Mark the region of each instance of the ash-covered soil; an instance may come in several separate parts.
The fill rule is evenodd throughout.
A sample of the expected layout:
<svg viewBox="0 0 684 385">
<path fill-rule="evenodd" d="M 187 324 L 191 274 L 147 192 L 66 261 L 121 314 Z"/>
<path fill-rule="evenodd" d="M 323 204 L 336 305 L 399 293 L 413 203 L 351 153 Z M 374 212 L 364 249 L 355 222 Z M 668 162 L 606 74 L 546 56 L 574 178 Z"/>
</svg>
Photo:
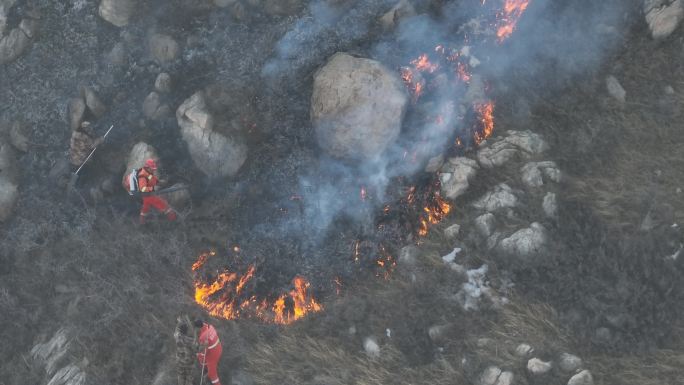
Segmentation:
<svg viewBox="0 0 684 385">
<path fill-rule="evenodd" d="M 402 204 L 408 186 L 419 184 L 425 191 L 434 178 L 422 172 L 394 179 L 382 194 L 399 211 L 383 214 L 384 201 L 357 199 L 366 181 L 358 165 L 339 167 L 319 150 L 309 116 L 314 71 L 338 50 L 376 59 L 395 70 L 419 54 L 418 34 L 426 45 L 463 38 L 459 31 L 473 5 L 463 1 L 415 1 L 416 29 L 432 25 L 422 20 L 448 21 L 443 29 L 410 34 L 405 30 L 385 31 L 376 22 L 395 1 L 288 2 L 283 11 L 271 12 L 265 2 L 245 2 L 241 9 L 214 7 L 210 1 L 141 1 L 128 26 L 116 27 L 99 17 L 95 1 L 18 1 L 9 14 L 9 28 L 29 13 L 39 20 L 39 35 L 17 60 L 0 66 L 0 125 L 21 121 L 30 127 L 28 151 L 17 153 L 20 194 L 13 216 L 0 226 L 0 384 L 48 383 L 52 376 L 30 350 L 64 330 L 68 344 L 53 365 L 58 369 L 73 364 L 86 374 L 85 384 L 174 384 L 172 331 L 179 312 L 207 316 L 194 302 L 192 264 L 202 251 L 216 249 L 221 257 L 212 267 L 258 265 L 260 291 L 286 291 L 295 275 L 305 276 L 326 309 L 292 326 L 267 325 L 250 319 L 232 321 L 213 319 L 225 346 L 220 370 L 223 383 L 295 384 L 476 383 L 483 369 L 492 364 L 513 371 L 520 384 L 567 384 L 567 376 L 535 378 L 503 351 L 520 342 L 532 343 L 545 360 L 564 350 L 581 356 L 599 384 L 676 383 L 681 380 L 682 334 L 682 259 L 671 258 L 684 241 L 678 225 L 684 218 L 681 112 L 682 106 L 681 28 L 663 42 L 650 39 L 638 2 L 542 2 L 520 25 L 521 38 L 492 53 L 484 70 L 496 102 L 496 133 L 529 129 L 544 136 L 565 178 L 559 187 L 558 219 L 546 221 L 552 243 L 543 259 L 533 266 L 503 262 L 482 244 L 467 237 L 476 213 L 468 204 L 502 180 L 519 184 L 519 163 L 481 172 L 450 215 L 419 242 L 418 265 L 401 265 L 390 276 L 376 265 L 381 243 L 396 261 L 402 248 L 417 241 L 417 208 Z M 141 107 L 160 72 L 170 73 L 174 86 L 163 98 L 173 111 L 197 90 L 206 90 L 224 132 L 243 136 L 249 148 L 248 160 L 235 177 L 210 181 L 192 162 L 173 113 L 160 120 L 145 119 Z M 137 225 L 138 207 L 118 186 L 131 146 L 142 140 L 157 148 L 167 177 L 191 185 L 192 204 L 175 224 L 156 220 L 144 227 Z M 67 155 L 70 133 L 67 104 L 82 86 L 93 87 L 108 109 L 94 122 L 99 133 L 116 126 L 79 179 L 75 193 L 67 194 L 64 185 L 49 175 Z M 468 312 L 453 298 L 465 280 L 440 260 L 456 246 L 463 247 L 468 269 L 488 263 L 490 285 L 513 303 L 504 310 L 490 305 Z M 181 46 L 179 58 L 162 64 L 151 55 L 148 40 L 152 33 L 168 34 Z M 329 224 L 319 220 L 331 204 L 316 186 L 333 186 L 347 207 Z M 616 75 L 629 94 L 624 104 L 613 99 L 605 91 L 605 77 Z M 515 220 L 529 224 L 541 212 L 528 197 Z M 420 121 L 420 108 L 409 109 L 403 133 L 409 137 Z M 115 181 L 115 191 L 97 199 L 89 192 L 108 178 Z M 457 222 L 466 236 L 457 244 L 443 236 L 443 229 Z M 369 359 L 363 345 L 369 335 L 381 346 L 381 358 Z M 317 3 L 339 8 L 332 24 Z M 427 332 L 434 325 L 447 325 L 439 339 Z M 354 249 L 360 243 L 364 260 L 354 264 Z M 615 31 L 593 38 L 604 22 Z M 114 61 L 112 49 L 123 44 L 124 52 Z M 240 258 L 227 258 L 236 244 L 240 246 Z M 344 283 L 339 295 L 334 277 Z M 558 15 L 557 22 L 543 16 Z"/>
</svg>

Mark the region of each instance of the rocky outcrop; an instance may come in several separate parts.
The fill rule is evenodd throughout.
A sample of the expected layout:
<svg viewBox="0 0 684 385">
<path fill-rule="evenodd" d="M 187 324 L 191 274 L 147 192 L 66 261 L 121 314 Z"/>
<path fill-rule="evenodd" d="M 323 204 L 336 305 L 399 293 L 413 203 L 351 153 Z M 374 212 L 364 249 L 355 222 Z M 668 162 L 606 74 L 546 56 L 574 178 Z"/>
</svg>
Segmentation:
<svg viewBox="0 0 684 385">
<path fill-rule="evenodd" d="M 14 210 L 14 208 L 19 197 L 18 184 L 17 178 L 18 172 L 16 166 L 15 154 L 10 144 L 0 141 L 0 221 L 4 221 L 10 218 Z"/>
<path fill-rule="evenodd" d="M 500 183 L 478 200 L 471 205 L 476 208 L 488 212 L 492 212 L 506 208 L 512 208 L 518 206 L 518 199 L 511 188 L 506 183 Z"/>
<path fill-rule="evenodd" d="M 469 182 L 476 176 L 479 167 L 476 161 L 465 157 L 458 157 L 454 158 L 450 158 L 441 168 L 439 175 L 441 186 L 441 195 L 452 200 L 464 194 L 467 190 L 469 186 Z"/>
<path fill-rule="evenodd" d="M 529 131 L 509 131 L 504 138 L 501 138 L 494 142 L 485 146 L 478 151 L 477 157 L 480 165 L 486 168 L 492 168 L 496 166 L 500 166 L 517 156 L 527 157 L 544 152 L 548 149 L 548 144 L 539 135 Z"/>
<path fill-rule="evenodd" d="M 35 39 L 38 27 L 38 21 L 32 18 L 26 18 L 22 19 L 19 25 L 11 30 L 5 36 L 5 31 L 7 24 L 7 15 L 11 7 L 15 4 L 16 0 L 0 0 L 0 65 L 14 61 L 29 47 L 33 39 Z"/>
<path fill-rule="evenodd" d="M 594 383 L 593 378 L 591 374 L 588 370 L 584 370 L 570 378 L 567 385 L 593 385 Z"/>
<path fill-rule="evenodd" d="M 172 85 L 172 80 L 169 74 L 163 72 L 158 75 L 155 80 L 155 90 L 158 92 L 163 93 L 167 93 L 171 91 Z"/>
<path fill-rule="evenodd" d="M 415 9 L 411 3 L 407 0 L 400 0 L 397 4 L 380 18 L 380 23 L 384 30 L 389 30 L 397 26 L 402 19 L 416 15 Z"/>
<path fill-rule="evenodd" d="M 165 63 L 177 59 L 180 53 L 180 47 L 176 41 L 171 36 L 163 34 L 156 33 L 151 35 L 148 42 L 150 51 L 154 58 L 161 63 Z"/>
<path fill-rule="evenodd" d="M 680 0 L 645 0 L 643 7 L 646 21 L 650 28 L 651 34 L 654 39 L 663 39 L 671 35 L 684 18 L 684 1 Z"/>
<path fill-rule="evenodd" d="M 239 140 L 214 131 L 214 119 L 208 108 L 203 92 L 197 92 L 185 101 L 176 111 L 176 117 L 181 130 L 182 137 L 188 145 L 188 149 L 195 164 L 202 172 L 211 177 L 222 177 L 235 175 L 243 165 L 247 157 L 247 146 Z"/>
<path fill-rule="evenodd" d="M 157 150 L 154 147 L 143 142 L 137 142 L 133 147 L 129 155 L 128 159 L 126 163 L 126 172 L 130 172 L 130 170 L 143 167 L 144 164 L 147 159 L 151 159 L 158 160 Z"/>
<path fill-rule="evenodd" d="M 395 72 L 388 69 L 376 61 L 363 58 L 357 58 L 345 53 L 337 53 L 330 58 L 329 62 L 314 74 L 314 82 L 310 113 L 320 147 L 330 155 L 340 158 L 361 160 L 374 158 L 383 152 L 399 135 L 403 118 L 408 101 L 408 97 L 401 81 Z"/>
<path fill-rule="evenodd" d="M 512 372 L 508 371 L 503 371 L 499 368 L 495 366 L 488 366 L 478 378 L 476 382 L 477 385 L 511 385 L 513 382 L 514 376 Z"/>
<path fill-rule="evenodd" d="M 118 27 L 122 27 L 128 24 L 137 6 L 136 0 L 101 0 L 99 7 L 99 15 L 105 20 Z"/>
<path fill-rule="evenodd" d="M 143 113 L 146 118 L 153 120 L 159 120 L 171 114 L 171 110 L 169 106 L 165 104 L 162 104 L 161 98 L 158 93 L 153 91 L 144 99 L 142 107 Z"/>
<path fill-rule="evenodd" d="M 544 179 L 559 183 L 561 179 L 561 173 L 555 162 L 549 161 L 542 162 L 531 162 L 522 167 L 521 171 L 522 175 L 522 180 L 525 185 L 531 188 L 541 187 L 544 183 Z"/>
<path fill-rule="evenodd" d="M 540 254 L 544 249 L 547 242 L 547 234 L 546 230 L 541 224 L 534 222 L 527 228 L 517 231 L 509 237 L 502 240 L 499 245 L 502 251 L 506 254 L 517 256 L 523 259 Z"/>
<path fill-rule="evenodd" d="M 550 362 L 543 361 L 537 358 L 533 358 L 528 361 L 527 366 L 529 372 L 534 375 L 538 375 L 548 373 L 552 368 L 552 363 Z"/>
<path fill-rule="evenodd" d="M 55 333 L 51 339 L 46 342 L 37 344 L 31 349 L 31 356 L 40 366 L 44 368 L 45 372 L 50 379 L 46 385 L 84 385 L 86 381 L 86 374 L 82 368 L 87 365 L 87 359 L 78 364 L 69 363 L 70 357 L 69 350 L 71 346 L 69 332 L 64 329 L 60 329 Z"/>
</svg>

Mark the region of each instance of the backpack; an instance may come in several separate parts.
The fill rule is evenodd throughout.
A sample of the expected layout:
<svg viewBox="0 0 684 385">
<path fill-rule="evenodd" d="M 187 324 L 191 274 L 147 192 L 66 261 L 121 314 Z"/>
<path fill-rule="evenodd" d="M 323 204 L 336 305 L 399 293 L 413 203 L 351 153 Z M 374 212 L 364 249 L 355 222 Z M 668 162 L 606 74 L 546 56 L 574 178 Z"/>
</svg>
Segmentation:
<svg viewBox="0 0 684 385">
<path fill-rule="evenodd" d="M 125 174 L 122 181 L 122 185 L 131 196 L 135 195 L 139 191 L 138 182 L 138 173 L 141 169 L 132 169 L 130 173 Z"/>
</svg>

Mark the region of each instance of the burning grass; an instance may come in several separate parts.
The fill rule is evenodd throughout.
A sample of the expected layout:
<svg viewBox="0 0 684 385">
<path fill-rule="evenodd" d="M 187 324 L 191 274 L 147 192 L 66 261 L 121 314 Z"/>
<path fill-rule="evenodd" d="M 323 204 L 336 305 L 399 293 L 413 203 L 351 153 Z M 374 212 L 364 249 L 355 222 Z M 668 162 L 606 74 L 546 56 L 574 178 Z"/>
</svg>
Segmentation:
<svg viewBox="0 0 684 385">
<path fill-rule="evenodd" d="M 249 265 L 243 274 L 225 269 L 208 282 L 204 281 L 198 273 L 194 280 L 195 295 L 194 293 L 195 302 L 211 315 L 217 317 L 230 320 L 240 318 L 255 318 L 267 323 L 284 324 L 290 324 L 304 317 L 308 314 L 322 311 L 323 307 L 317 300 L 313 298 L 309 290 L 310 284 L 305 278 L 298 276 L 293 278 L 292 283 L 293 289 L 272 298 L 261 298 L 244 289 L 255 279 L 256 265 Z M 196 273 L 209 258 L 217 254 L 213 251 L 200 254 L 192 268 Z"/>
</svg>

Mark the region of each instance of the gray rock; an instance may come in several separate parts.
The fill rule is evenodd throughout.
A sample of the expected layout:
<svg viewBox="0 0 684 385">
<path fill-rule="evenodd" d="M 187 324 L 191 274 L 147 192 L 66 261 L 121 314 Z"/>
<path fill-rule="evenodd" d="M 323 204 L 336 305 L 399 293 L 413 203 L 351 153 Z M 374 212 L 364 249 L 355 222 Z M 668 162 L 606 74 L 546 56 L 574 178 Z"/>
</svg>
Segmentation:
<svg viewBox="0 0 684 385">
<path fill-rule="evenodd" d="M 161 105 L 160 97 L 158 93 L 153 91 L 144 99 L 142 107 L 143 113 L 147 118 L 154 120 L 158 120 L 164 117 L 169 115 L 171 109 L 166 105 Z"/>
<path fill-rule="evenodd" d="M 543 199 L 542 207 L 544 212 L 547 217 L 552 218 L 556 218 L 558 210 L 558 206 L 557 201 L 556 194 L 552 192 L 547 192 Z"/>
<path fill-rule="evenodd" d="M 477 381 L 477 385 L 495 385 L 500 376 L 502 372 L 501 369 L 495 366 L 488 366 L 479 377 Z"/>
<path fill-rule="evenodd" d="M 527 368 L 530 373 L 534 375 L 538 375 L 548 373 L 552 368 L 552 363 L 543 361 L 537 358 L 531 358 L 527 364 Z"/>
<path fill-rule="evenodd" d="M 407 0 L 400 0 L 397 4 L 380 18 L 380 23 L 384 30 L 388 30 L 392 29 L 397 26 L 402 19 L 410 17 L 416 15 L 415 9 L 411 3 Z"/>
<path fill-rule="evenodd" d="M 434 325 L 428 328 L 428 333 L 429 338 L 432 342 L 438 344 L 444 341 L 446 336 L 451 329 L 453 329 L 453 325 L 449 324 L 442 324 L 440 325 Z"/>
<path fill-rule="evenodd" d="M 397 139 L 408 102 L 408 97 L 403 85 L 397 74 L 376 61 L 363 58 L 357 58 L 345 53 L 337 53 L 331 57 L 327 64 L 318 70 L 314 76 L 314 82 L 310 113 L 320 147 L 334 157 L 349 159 L 372 159 L 384 152 L 387 147 Z"/>
<path fill-rule="evenodd" d="M 620 102 L 624 103 L 626 99 L 626 92 L 622 86 L 619 82 L 614 76 L 611 75 L 606 78 L 606 88 L 609 94 L 614 98 Z"/>
<path fill-rule="evenodd" d="M 445 229 L 444 231 L 444 235 L 446 239 L 453 242 L 458 236 L 460 232 L 460 225 L 457 224 L 453 224 Z"/>
<path fill-rule="evenodd" d="M 163 93 L 167 93 L 171 91 L 172 85 L 172 81 L 170 75 L 167 73 L 160 73 L 155 80 L 155 88 L 157 92 Z"/>
<path fill-rule="evenodd" d="M 33 39 L 36 37 L 38 30 L 38 20 L 33 19 L 29 18 L 24 18 L 26 19 L 22 19 L 18 27 L 29 39 Z"/>
<path fill-rule="evenodd" d="M 399 263 L 405 265 L 414 265 L 417 263 L 417 259 L 420 253 L 420 249 L 414 245 L 409 245 L 404 247 L 400 250 L 399 257 Z"/>
<path fill-rule="evenodd" d="M 368 357 L 372 358 L 376 358 L 380 356 L 380 348 L 376 341 L 374 337 L 368 337 L 364 339 L 363 346 L 366 353 Z"/>
<path fill-rule="evenodd" d="M 217 177 L 234 176 L 243 165 L 247 157 L 248 148 L 242 141 L 236 138 L 226 136 L 214 131 L 214 119 L 207 106 L 203 92 L 197 92 L 185 101 L 176 111 L 176 117 L 181 130 L 181 134 L 187 145 L 192 158 L 196 166 L 209 177 Z"/>
<path fill-rule="evenodd" d="M 505 138 L 500 138 L 489 145 L 483 146 L 478 152 L 477 157 L 480 165 L 486 168 L 491 168 L 502 165 L 517 156 L 529 157 L 532 155 L 540 154 L 548 149 L 548 144 L 537 134 L 527 131 L 508 131 Z"/>
<path fill-rule="evenodd" d="M 516 348 L 514 354 L 519 357 L 524 358 L 531 354 L 533 352 L 533 348 L 528 344 L 524 343 L 520 343 Z"/>
<path fill-rule="evenodd" d="M 15 154 L 9 143 L 4 143 L 0 141 L 0 221 L 4 221 L 10 218 L 14 210 L 14 208 L 19 197 L 18 184 L 17 178 L 18 173 Z"/>
<path fill-rule="evenodd" d="M 2 37 L 0 41 L 0 64 L 8 63 L 16 59 L 24 52 L 31 42 L 30 39 L 22 29 L 18 28 L 13 28 L 7 36 Z"/>
<path fill-rule="evenodd" d="M 437 172 L 441 168 L 444 163 L 444 156 L 440 154 L 440 155 L 434 157 L 429 160 L 427 166 L 426 164 L 425 172 L 429 173 L 433 173 Z"/>
<path fill-rule="evenodd" d="M 10 142 L 14 148 L 25 153 L 28 149 L 29 145 L 29 139 L 28 137 L 32 129 L 25 123 L 19 121 L 15 121 L 10 127 L 9 136 Z"/>
<path fill-rule="evenodd" d="M 102 0 L 100 3 L 98 13 L 103 19 L 118 27 L 122 27 L 128 24 L 137 6 L 136 0 Z"/>
<path fill-rule="evenodd" d="M 651 34 L 654 39 L 663 39 L 671 35 L 684 18 L 684 2 L 681 0 L 645 0 L 643 7 L 646 21 L 650 28 Z"/>
<path fill-rule="evenodd" d="M 559 358 L 558 365 L 560 369 L 566 372 L 573 372 L 581 368 L 582 364 L 582 360 L 578 357 L 574 355 L 567 353 L 562 353 Z"/>
<path fill-rule="evenodd" d="M 544 177 L 547 179 L 557 183 L 561 181 L 561 173 L 554 161 L 545 161 L 543 162 L 530 162 L 521 168 L 522 178 L 523 183 L 529 187 L 541 187 L 544 183 Z"/>
<path fill-rule="evenodd" d="M 77 366 L 72 364 L 64 367 L 58 371 L 50 380 L 46 385 L 84 385 L 86 380 L 86 374 Z"/>
<path fill-rule="evenodd" d="M 154 147 L 143 142 L 137 142 L 133 147 L 130 153 L 126 163 L 126 174 L 132 170 L 136 168 L 141 168 L 144 164 L 147 159 L 152 159 L 159 160 L 156 149 Z"/>
<path fill-rule="evenodd" d="M 588 370 L 584 370 L 570 378 L 567 385 L 593 385 L 594 383 L 593 378 L 591 374 Z"/>
<path fill-rule="evenodd" d="M 494 230 L 495 224 L 495 219 L 494 215 L 490 213 L 487 213 L 480 216 L 475 219 L 475 227 L 480 235 L 484 238 L 487 238 L 491 236 Z"/>
<path fill-rule="evenodd" d="M 111 64 L 118 66 L 125 66 L 127 63 L 126 51 L 125 46 L 122 42 L 117 42 L 113 47 L 111 51 L 107 54 L 107 58 Z"/>
<path fill-rule="evenodd" d="M 95 93 L 93 89 L 89 87 L 83 87 L 83 94 L 85 99 L 85 103 L 88 108 L 95 116 L 99 118 L 99 117 L 103 116 L 106 111 L 106 107 L 104 104 Z"/>
<path fill-rule="evenodd" d="M 150 51 L 154 58 L 161 63 L 169 62 L 177 59 L 180 53 L 180 48 L 178 44 L 171 36 L 163 34 L 156 33 L 151 35 L 148 42 Z"/>
<path fill-rule="evenodd" d="M 504 253 L 520 257 L 524 259 L 529 257 L 538 255 L 543 252 L 547 243 L 547 234 L 546 230 L 541 224 L 534 222 L 528 228 L 517 231 L 509 237 L 502 240 L 499 244 L 499 246 Z"/>
<path fill-rule="evenodd" d="M 504 371 L 506 372 L 502 372 L 497 381 L 495 385 L 509 385 L 513 384 L 514 380 L 514 375 L 513 373 L 509 371 Z"/>
<path fill-rule="evenodd" d="M 68 105 L 69 121 L 71 130 L 75 130 L 80 126 L 83 121 L 85 113 L 86 107 L 85 101 L 81 98 L 71 98 Z"/>
<path fill-rule="evenodd" d="M 464 194 L 467 190 L 469 186 L 469 182 L 475 177 L 479 168 L 476 161 L 465 157 L 459 157 L 455 158 L 450 158 L 441 168 L 439 175 L 441 186 L 441 195 L 452 200 Z"/>
<path fill-rule="evenodd" d="M 43 365 L 48 376 L 54 373 L 64 357 L 65 357 L 70 346 L 67 329 L 59 329 L 48 342 L 36 344 L 31 350 L 31 356 Z"/>
<path fill-rule="evenodd" d="M 505 183 L 501 183 L 472 204 L 475 208 L 489 212 L 493 212 L 500 209 L 516 207 L 518 204 L 518 200 L 509 186 Z"/>
</svg>

